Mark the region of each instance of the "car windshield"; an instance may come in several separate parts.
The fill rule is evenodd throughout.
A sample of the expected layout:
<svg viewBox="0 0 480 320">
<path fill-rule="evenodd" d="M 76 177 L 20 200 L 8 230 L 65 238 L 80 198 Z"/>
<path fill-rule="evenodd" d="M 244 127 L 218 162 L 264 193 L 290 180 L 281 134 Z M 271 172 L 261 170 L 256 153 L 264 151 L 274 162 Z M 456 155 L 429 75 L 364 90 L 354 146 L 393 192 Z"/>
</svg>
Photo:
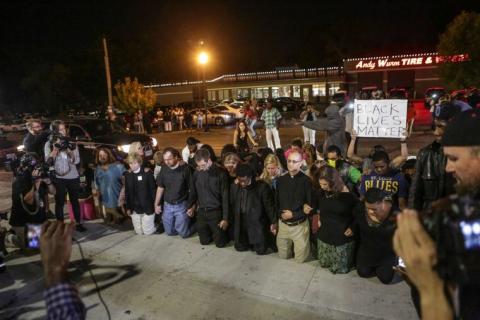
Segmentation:
<svg viewBox="0 0 480 320">
<path fill-rule="evenodd" d="M 218 112 L 224 111 L 228 111 L 228 108 L 224 106 L 218 106 L 214 108 L 213 111 Z"/>
<path fill-rule="evenodd" d="M 123 128 L 118 124 L 114 122 L 102 121 L 93 121 L 89 122 L 86 122 L 81 125 L 87 130 L 87 131 L 90 135 L 91 136 L 102 135 L 106 135 L 110 134 L 114 132 L 125 132 Z"/>
<path fill-rule="evenodd" d="M 343 99 L 345 95 L 344 93 L 336 93 L 333 95 L 333 99 Z"/>
<path fill-rule="evenodd" d="M 404 97 L 406 96 L 405 91 L 401 90 L 391 90 L 390 95 L 390 96 L 395 97 Z"/>
<path fill-rule="evenodd" d="M 431 96 L 435 95 L 440 96 L 438 95 L 443 95 L 445 94 L 445 90 L 441 89 L 432 89 L 434 90 L 429 90 L 427 94 L 427 96 Z"/>
</svg>

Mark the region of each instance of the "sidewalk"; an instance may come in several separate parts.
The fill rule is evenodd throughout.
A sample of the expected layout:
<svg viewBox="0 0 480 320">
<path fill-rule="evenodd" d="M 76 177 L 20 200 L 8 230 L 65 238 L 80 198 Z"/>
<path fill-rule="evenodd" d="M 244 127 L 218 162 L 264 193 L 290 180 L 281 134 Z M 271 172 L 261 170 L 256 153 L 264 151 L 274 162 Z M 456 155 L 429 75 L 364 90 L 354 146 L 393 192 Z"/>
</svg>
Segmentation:
<svg viewBox="0 0 480 320">
<path fill-rule="evenodd" d="M 85 236 L 76 234 L 82 246 L 87 260 L 82 264 L 77 245 L 73 249 L 71 274 L 73 281 L 79 284 L 83 299 L 88 309 L 88 319 L 106 319 L 106 313 L 97 296 L 85 266 L 92 268 L 113 319 L 320 319 L 417 319 L 410 301 L 408 287 L 403 283 L 384 285 L 373 279 L 360 279 L 354 271 L 346 275 L 334 275 L 320 268 L 315 261 L 303 264 L 279 259 L 276 254 L 260 257 L 252 253 L 238 253 L 231 246 L 223 249 L 199 245 L 197 237 L 182 239 L 165 235 L 135 236 L 132 231 L 119 230 L 95 222 L 86 224 L 88 231 Z M 37 319 L 45 314 L 42 296 L 42 280 L 39 256 L 24 257 L 14 254 L 7 261 L 7 274 L 0 277 L 0 318 Z"/>
<path fill-rule="evenodd" d="M 80 241 L 86 259 L 83 263 L 78 248 L 74 243 L 70 270 L 71 280 L 79 285 L 82 298 L 88 309 L 88 319 L 107 319 L 106 313 L 96 293 L 88 272 L 87 266 L 92 270 L 111 313 L 113 319 L 279 319 L 418 319 L 410 300 L 409 289 L 404 282 L 385 286 L 375 279 L 360 279 L 354 271 L 344 275 L 334 275 L 318 266 L 316 260 L 303 264 L 279 259 L 277 254 L 258 256 L 250 252 L 236 252 L 231 245 L 223 249 L 200 245 L 197 236 L 187 239 L 163 235 L 137 236 L 128 227 L 116 228 L 104 225 L 99 220 L 84 224 L 88 230 L 85 234 L 76 233 L 75 237 Z M 12 252 L 7 258 L 7 273 L 0 275 L 0 319 L 44 319 L 45 308 L 42 295 L 43 285 L 42 269 L 38 253 L 27 257 Z M 11 173 L 0 172 L 0 210 L 10 209 Z"/>
</svg>

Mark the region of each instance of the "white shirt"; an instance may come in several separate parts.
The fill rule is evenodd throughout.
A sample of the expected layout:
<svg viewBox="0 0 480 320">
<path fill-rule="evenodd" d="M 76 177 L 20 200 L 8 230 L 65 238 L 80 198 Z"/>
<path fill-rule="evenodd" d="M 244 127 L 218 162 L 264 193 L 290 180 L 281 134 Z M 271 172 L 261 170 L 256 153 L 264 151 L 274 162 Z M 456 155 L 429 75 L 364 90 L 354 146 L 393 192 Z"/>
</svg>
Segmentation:
<svg viewBox="0 0 480 320">
<path fill-rule="evenodd" d="M 193 157 L 194 155 L 195 154 L 191 154 L 189 148 L 188 150 L 188 145 L 182 149 L 182 158 L 185 163 L 188 163 L 189 158 Z M 197 150 L 200 149 L 203 145 L 202 143 L 197 143 Z"/>
</svg>

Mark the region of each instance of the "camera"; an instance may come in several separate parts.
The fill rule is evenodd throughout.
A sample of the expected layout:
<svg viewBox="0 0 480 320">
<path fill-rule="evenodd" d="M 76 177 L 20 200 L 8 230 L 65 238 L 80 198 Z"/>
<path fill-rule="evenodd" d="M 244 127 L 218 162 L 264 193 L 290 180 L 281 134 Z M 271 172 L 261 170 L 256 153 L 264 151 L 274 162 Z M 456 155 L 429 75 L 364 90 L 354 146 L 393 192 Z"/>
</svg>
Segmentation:
<svg viewBox="0 0 480 320">
<path fill-rule="evenodd" d="M 14 171 L 15 175 L 25 176 L 26 175 L 31 175 L 31 174 L 34 169 L 39 163 L 35 154 L 30 153 L 26 153 L 18 160 L 17 160 Z"/>
<path fill-rule="evenodd" d="M 64 151 L 68 149 L 71 150 L 75 150 L 76 146 L 76 144 L 72 142 L 71 142 L 69 138 L 62 135 L 53 135 L 51 140 L 54 147 L 60 150 L 60 151 Z"/>
<path fill-rule="evenodd" d="M 39 163 L 34 167 L 34 171 L 36 170 L 38 174 L 38 175 L 33 178 L 37 179 L 41 179 L 52 178 L 54 175 L 53 169 L 50 163 L 43 163 Z"/>
<path fill-rule="evenodd" d="M 422 221 L 426 230 L 436 243 L 438 261 L 435 269 L 444 280 L 456 283 L 460 285 L 472 284 L 476 285 L 480 285 L 480 203 L 469 198 L 465 199 L 453 196 L 450 198 L 439 202 L 430 209 L 422 214 Z"/>
</svg>

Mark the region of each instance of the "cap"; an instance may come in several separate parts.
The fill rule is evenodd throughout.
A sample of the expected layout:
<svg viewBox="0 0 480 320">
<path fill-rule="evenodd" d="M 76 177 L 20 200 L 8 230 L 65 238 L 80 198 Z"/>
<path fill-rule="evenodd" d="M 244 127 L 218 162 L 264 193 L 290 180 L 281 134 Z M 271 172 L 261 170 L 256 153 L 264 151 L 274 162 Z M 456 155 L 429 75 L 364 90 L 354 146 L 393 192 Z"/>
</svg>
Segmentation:
<svg viewBox="0 0 480 320">
<path fill-rule="evenodd" d="M 447 126 L 443 135 L 442 140 L 442 146 L 480 146 L 480 109 L 473 109 L 462 112 L 458 113 L 451 121 Z"/>
</svg>

